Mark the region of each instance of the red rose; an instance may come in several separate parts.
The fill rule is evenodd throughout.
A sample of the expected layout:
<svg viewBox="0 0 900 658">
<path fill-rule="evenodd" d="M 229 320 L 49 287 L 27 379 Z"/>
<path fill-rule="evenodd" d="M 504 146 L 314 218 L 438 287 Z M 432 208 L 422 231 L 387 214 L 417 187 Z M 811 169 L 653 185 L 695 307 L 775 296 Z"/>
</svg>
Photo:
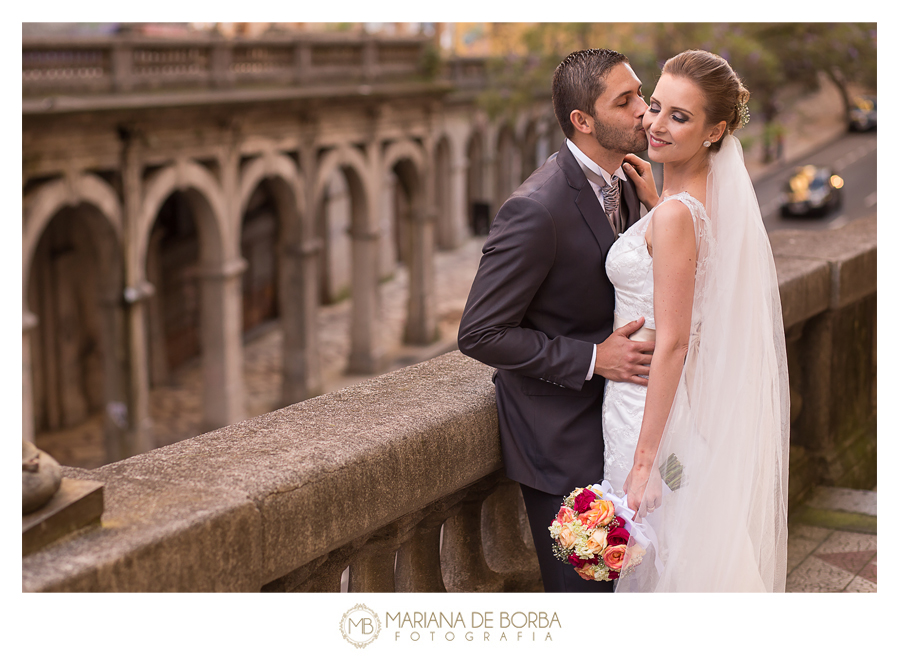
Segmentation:
<svg viewBox="0 0 900 658">
<path fill-rule="evenodd" d="M 574 553 L 572 553 L 568 558 L 569 563 L 578 569 L 582 568 L 586 564 L 586 560 L 581 558 Z"/>
<path fill-rule="evenodd" d="M 595 555 L 588 559 L 584 559 L 580 557 L 577 554 L 573 553 L 568 556 L 568 562 L 577 569 L 579 569 L 586 565 L 595 565 L 599 563 L 599 556 Z"/>
<path fill-rule="evenodd" d="M 624 527 L 619 527 L 607 533 L 607 544 L 611 546 L 626 544 L 631 536 Z"/>
<path fill-rule="evenodd" d="M 590 509 L 590 504 L 597 496 L 594 492 L 589 489 L 585 489 L 576 496 L 573 507 L 576 514 L 580 514 Z"/>
<path fill-rule="evenodd" d="M 608 576 L 610 580 L 615 580 L 619 578 L 619 573 L 620 572 L 611 570 L 608 572 Z"/>
<path fill-rule="evenodd" d="M 616 516 L 618 517 L 615 517 L 615 521 L 618 522 L 618 525 L 623 528 L 625 527 L 626 521 L 621 517 Z"/>
</svg>

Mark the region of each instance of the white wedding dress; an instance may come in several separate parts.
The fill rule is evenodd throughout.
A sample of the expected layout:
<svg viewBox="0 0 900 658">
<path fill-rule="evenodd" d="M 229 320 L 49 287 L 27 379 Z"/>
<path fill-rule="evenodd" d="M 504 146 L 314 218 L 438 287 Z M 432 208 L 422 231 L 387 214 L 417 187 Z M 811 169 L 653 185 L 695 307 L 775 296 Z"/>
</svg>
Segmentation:
<svg viewBox="0 0 900 658">
<path fill-rule="evenodd" d="M 685 192 L 666 197 L 658 203 L 683 203 L 692 214 L 698 247 L 690 337 L 685 363 L 650 475 L 661 479 L 662 502 L 652 513 L 643 500 L 639 514 L 650 529 L 648 546 L 629 540 L 626 566 L 616 584 L 616 592 L 717 592 L 784 591 L 787 553 L 787 476 L 790 416 L 786 355 L 779 289 L 771 249 L 738 139 L 728 135 L 720 151 L 712 155 L 705 207 Z M 615 241 L 607 256 L 606 271 L 615 288 L 617 327 L 644 316 L 646 328 L 655 330 L 653 303 L 653 264 L 644 237 L 654 214 L 652 210 Z M 604 477 L 619 495 L 632 466 L 648 389 L 635 384 L 607 381 L 602 409 L 605 450 Z"/>
<path fill-rule="evenodd" d="M 606 262 L 607 274 L 615 289 L 616 328 L 640 317 L 646 319 L 642 329 L 656 330 L 653 303 L 653 261 L 648 251 L 645 235 L 655 208 L 619 237 L 609 250 Z M 602 407 L 603 433 L 605 448 L 604 480 L 608 480 L 619 497 L 623 495 L 624 482 L 633 465 L 633 458 L 643 417 L 647 387 L 628 382 L 618 382 L 607 380 Z M 657 208 L 665 202 L 679 201 L 690 209 L 695 227 L 695 235 L 699 235 L 698 222 L 710 223 L 702 204 L 687 193 L 683 192 L 660 200 Z M 644 333 L 639 331 L 632 339 L 641 340 Z"/>
</svg>

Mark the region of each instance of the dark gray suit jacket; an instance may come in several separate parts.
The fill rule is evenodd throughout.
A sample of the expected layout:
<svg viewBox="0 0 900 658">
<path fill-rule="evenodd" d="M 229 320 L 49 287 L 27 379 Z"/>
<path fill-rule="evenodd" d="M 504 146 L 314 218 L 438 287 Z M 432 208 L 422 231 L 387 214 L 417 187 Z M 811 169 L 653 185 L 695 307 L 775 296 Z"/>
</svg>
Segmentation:
<svg viewBox="0 0 900 658">
<path fill-rule="evenodd" d="M 603 444 L 601 424 L 601 404 L 605 380 L 597 374 L 586 382 L 593 346 L 605 340 L 613 330 L 614 291 L 605 271 L 605 257 L 615 238 L 606 215 L 578 162 L 565 144 L 525 181 L 502 206 L 492 224 L 460 325 L 458 342 L 461 352 L 498 369 L 494 378 L 502 449 L 508 477 L 546 493 L 565 495 L 576 487 L 601 481 L 603 473 Z M 640 206 L 632 182 L 623 180 L 620 210 L 631 226 L 640 216 Z"/>
</svg>

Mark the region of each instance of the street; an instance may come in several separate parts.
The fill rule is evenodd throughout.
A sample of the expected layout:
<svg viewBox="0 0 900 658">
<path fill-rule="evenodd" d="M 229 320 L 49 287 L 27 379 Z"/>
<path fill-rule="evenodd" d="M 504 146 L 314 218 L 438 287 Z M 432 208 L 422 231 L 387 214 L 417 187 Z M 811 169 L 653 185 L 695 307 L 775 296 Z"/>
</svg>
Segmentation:
<svg viewBox="0 0 900 658">
<path fill-rule="evenodd" d="M 875 211 L 877 202 L 877 132 L 864 133 L 846 133 L 835 141 L 816 150 L 807 157 L 790 165 L 779 167 L 766 175 L 755 183 L 756 190 L 764 223 L 769 232 L 782 229 L 815 230 L 837 228 Z M 781 217 L 780 208 L 784 185 L 793 167 L 807 164 L 829 166 L 844 179 L 842 206 L 823 217 Z"/>
</svg>

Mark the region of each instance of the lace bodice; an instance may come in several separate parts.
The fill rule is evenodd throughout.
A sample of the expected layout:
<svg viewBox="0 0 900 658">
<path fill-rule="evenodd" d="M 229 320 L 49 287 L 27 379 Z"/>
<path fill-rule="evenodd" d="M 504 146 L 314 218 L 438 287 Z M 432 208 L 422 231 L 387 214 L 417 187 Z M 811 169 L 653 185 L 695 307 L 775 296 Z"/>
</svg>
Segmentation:
<svg viewBox="0 0 900 658">
<path fill-rule="evenodd" d="M 645 234 L 655 208 L 619 236 L 609 251 L 606 262 L 606 271 L 615 288 L 615 300 L 616 314 L 624 321 L 631 321 L 640 317 L 646 318 L 644 326 L 650 329 L 656 328 L 653 310 L 653 277 L 652 258 L 647 249 Z M 691 212 L 698 241 L 703 227 L 698 227 L 698 223 L 709 223 L 706 212 L 702 204 L 685 191 L 660 200 L 656 208 L 666 202 L 677 199 L 686 205 Z"/>
<path fill-rule="evenodd" d="M 619 237 L 608 253 L 606 264 L 607 273 L 615 288 L 616 313 L 622 322 L 628 322 L 644 316 L 646 328 L 656 329 L 653 307 L 653 261 L 647 249 L 645 235 L 653 210 Z M 647 388 L 630 382 L 607 381 L 602 409 L 604 444 L 604 476 L 621 496 L 625 479 L 631 468 L 642 420 Z M 709 240 L 709 219 L 702 204 L 684 191 L 663 199 L 657 206 L 674 199 L 679 200 L 690 209 L 699 243 L 700 237 Z M 696 333 L 699 323 L 699 310 L 695 301 L 691 333 Z M 702 257 L 698 263 L 698 272 L 706 265 Z"/>
</svg>

